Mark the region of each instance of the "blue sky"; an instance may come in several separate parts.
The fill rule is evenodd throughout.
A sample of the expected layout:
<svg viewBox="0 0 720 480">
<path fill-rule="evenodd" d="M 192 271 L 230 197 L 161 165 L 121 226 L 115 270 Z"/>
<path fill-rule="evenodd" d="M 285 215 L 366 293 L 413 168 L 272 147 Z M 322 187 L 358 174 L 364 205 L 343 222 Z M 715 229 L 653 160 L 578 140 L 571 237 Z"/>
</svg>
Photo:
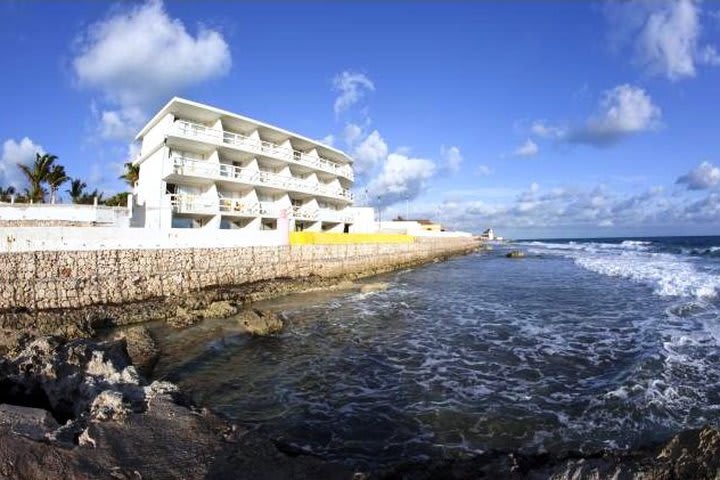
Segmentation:
<svg viewBox="0 0 720 480">
<path fill-rule="evenodd" d="M 409 210 L 410 216 L 433 216 L 452 227 L 478 231 L 490 226 L 512 237 L 602 236 L 683 234 L 720 234 L 720 116 L 716 113 L 720 100 L 720 6 L 711 2 L 678 1 L 598 2 L 259 2 L 0 2 L 0 49 L 5 112 L 0 118 L 0 185 L 22 184 L 14 163 L 30 161 L 37 149 L 58 155 L 70 174 L 108 193 L 124 189 L 117 177 L 132 151 L 131 136 L 161 105 L 176 95 L 207 103 L 331 142 L 357 159 L 357 197 L 382 207 L 385 219 Z"/>
</svg>

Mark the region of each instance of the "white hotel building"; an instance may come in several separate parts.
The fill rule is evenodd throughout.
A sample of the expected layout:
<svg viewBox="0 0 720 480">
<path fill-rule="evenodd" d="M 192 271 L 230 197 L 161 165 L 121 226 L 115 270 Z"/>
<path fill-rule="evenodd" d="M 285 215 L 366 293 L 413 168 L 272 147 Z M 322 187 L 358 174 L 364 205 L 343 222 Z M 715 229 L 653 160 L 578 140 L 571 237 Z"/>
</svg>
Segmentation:
<svg viewBox="0 0 720 480">
<path fill-rule="evenodd" d="M 182 228 L 265 230 L 281 229 L 335 232 L 349 231 L 353 218 L 349 208 L 353 199 L 350 191 L 353 181 L 352 159 L 341 151 L 294 133 L 249 118 L 180 98 L 174 98 L 145 125 L 136 138 L 141 144 L 141 151 L 135 163 L 139 165 L 139 180 L 135 190 L 133 226 L 155 229 Z"/>
</svg>

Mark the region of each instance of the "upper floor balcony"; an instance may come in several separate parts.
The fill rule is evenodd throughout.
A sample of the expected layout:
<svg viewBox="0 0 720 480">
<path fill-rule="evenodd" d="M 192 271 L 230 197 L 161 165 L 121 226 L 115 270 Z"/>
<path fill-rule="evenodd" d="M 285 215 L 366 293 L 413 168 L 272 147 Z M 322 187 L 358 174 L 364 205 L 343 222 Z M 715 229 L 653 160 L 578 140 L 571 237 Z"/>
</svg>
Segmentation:
<svg viewBox="0 0 720 480">
<path fill-rule="evenodd" d="M 342 165 L 322 157 L 315 156 L 270 142 L 232 132 L 218 130 L 210 128 L 204 125 L 182 120 L 176 120 L 169 134 L 225 146 L 229 145 L 250 153 L 266 156 L 329 173 L 346 178 L 352 181 L 354 177 L 353 171 L 350 165 Z"/>
<path fill-rule="evenodd" d="M 172 169 L 171 174 L 186 176 L 191 176 L 232 182 L 262 187 L 269 187 L 286 191 L 297 192 L 317 196 L 327 197 L 352 203 L 353 195 L 350 190 L 339 187 L 334 187 L 317 183 L 311 183 L 303 179 L 259 170 L 249 169 L 221 163 L 214 163 L 177 156 L 172 156 L 171 160 Z"/>
</svg>

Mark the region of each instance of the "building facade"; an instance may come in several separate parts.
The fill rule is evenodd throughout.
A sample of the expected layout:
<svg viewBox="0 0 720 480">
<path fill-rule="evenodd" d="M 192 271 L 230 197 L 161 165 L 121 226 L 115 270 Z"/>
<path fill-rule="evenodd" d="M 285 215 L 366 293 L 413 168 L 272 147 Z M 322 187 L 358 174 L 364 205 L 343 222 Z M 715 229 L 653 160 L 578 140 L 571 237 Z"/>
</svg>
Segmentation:
<svg viewBox="0 0 720 480">
<path fill-rule="evenodd" d="M 134 163 L 139 166 L 139 178 L 135 191 L 135 206 L 133 210 L 133 226 L 157 229 L 178 228 L 227 229 L 253 231 L 286 229 L 298 231 L 348 232 L 354 220 L 349 208 L 353 200 L 351 189 L 353 181 L 352 159 L 341 151 L 294 133 L 249 118 L 180 98 L 174 98 L 154 116 L 135 138 L 141 143 L 140 153 Z"/>
</svg>

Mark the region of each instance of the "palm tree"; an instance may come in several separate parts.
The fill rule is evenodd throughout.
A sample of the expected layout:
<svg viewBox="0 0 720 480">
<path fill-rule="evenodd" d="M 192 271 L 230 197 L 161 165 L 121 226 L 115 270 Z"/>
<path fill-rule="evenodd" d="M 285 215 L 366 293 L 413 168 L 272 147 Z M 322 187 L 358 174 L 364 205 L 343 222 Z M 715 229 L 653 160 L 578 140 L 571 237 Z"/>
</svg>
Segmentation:
<svg viewBox="0 0 720 480">
<path fill-rule="evenodd" d="M 18 164 L 18 166 L 26 177 L 29 183 L 28 196 L 29 200 L 33 202 L 44 202 L 46 192 L 43 185 L 47 180 L 57 156 L 49 154 L 44 154 L 36 153 L 36 161 L 31 165 Z"/>
<path fill-rule="evenodd" d="M 87 184 L 77 177 L 76 179 L 72 179 L 70 186 L 70 189 L 66 190 L 66 191 L 70 196 L 74 204 L 80 203 L 80 199 L 84 196 L 84 190 L 87 186 Z"/>
<path fill-rule="evenodd" d="M 51 191 L 51 203 L 55 204 L 56 200 L 56 194 L 59 188 L 63 183 L 64 183 L 71 179 L 66 174 L 64 167 L 60 165 L 53 165 L 52 169 L 49 173 L 46 179 Z"/>
<path fill-rule="evenodd" d="M 82 204 L 94 204 L 97 197 L 97 203 L 100 204 L 102 200 L 104 194 L 96 189 L 89 193 L 83 193 L 79 199 L 77 203 Z"/>
<path fill-rule="evenodd" d="M 16 193 L 16 189 L 12 186 L 8 186 L 10 187 L 4 188 L 0 187 L 0 201 L 4 202 L 8 202 L 11 201 L 11 197 Z"/>
<path fill-rule="evenodd" d="M 125 172 L 119 178 L 124 180 L 128 183 L 131 188 L 134 188 L 139 179 L 139 165 L 137 165 L 132 162 L 127 162 L 124 164 Z"/>
</svg>

